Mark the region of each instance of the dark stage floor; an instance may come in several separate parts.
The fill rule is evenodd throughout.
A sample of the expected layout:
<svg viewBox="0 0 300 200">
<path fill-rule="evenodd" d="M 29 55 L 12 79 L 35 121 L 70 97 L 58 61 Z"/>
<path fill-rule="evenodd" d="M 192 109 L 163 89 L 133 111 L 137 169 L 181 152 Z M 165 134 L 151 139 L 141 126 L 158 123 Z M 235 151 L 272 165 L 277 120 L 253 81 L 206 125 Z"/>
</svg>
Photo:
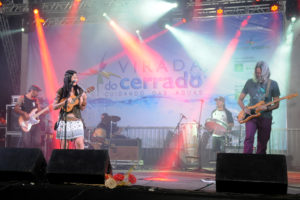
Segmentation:
<svg viewBox="0 0 300 200">
<path fill-rule="evenodd" d="M 222 193 L 216 192 L 215 178 L 215 174 L 210 172 L 209 173 L 180 171 L 165 171 L 143 170 L 136 170 L 131 173 L 136 176 L 137 181 L 134 185 L 128 186 L 119 186 L 113 189 L 106 188 L 104 185 L 76 184 L 55 184 L 43 183 L 37 184 L 31 183 L 11 182 L 1 183 L 0 192 L 1 199 L 28 199 L 51 199 L 55 200 L 62 199 L 147 199 L 203 199 L 207 200 L 212 199 L 293 199 L 300 199 L 300 172 L 288 172 L 288 194 L 284 195 L 253 194 L 231 193 Z M 114 174 L 121 172 L 127 173 L 127 170 L 114 170 Z"/>
</svg>

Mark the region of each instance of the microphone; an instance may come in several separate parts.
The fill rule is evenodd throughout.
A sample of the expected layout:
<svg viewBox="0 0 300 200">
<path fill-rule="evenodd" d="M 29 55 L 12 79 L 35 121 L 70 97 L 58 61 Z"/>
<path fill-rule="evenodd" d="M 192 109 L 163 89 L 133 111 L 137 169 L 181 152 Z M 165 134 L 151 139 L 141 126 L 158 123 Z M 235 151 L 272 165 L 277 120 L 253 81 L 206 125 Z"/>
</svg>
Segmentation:
<svg viewBox="0 0 300 200">
<path fill-rule="evenodd" d="M 71 80 L 71 84 L 73 87 L 73 84 L 77 82 L 77 80 L 73 80 L 72 82 Z"/>
<path fill-rule="evenodd" d="M 183 118 L 187 119 L 187 117 L 181 113 L 180 113 Z"/>
</svg>

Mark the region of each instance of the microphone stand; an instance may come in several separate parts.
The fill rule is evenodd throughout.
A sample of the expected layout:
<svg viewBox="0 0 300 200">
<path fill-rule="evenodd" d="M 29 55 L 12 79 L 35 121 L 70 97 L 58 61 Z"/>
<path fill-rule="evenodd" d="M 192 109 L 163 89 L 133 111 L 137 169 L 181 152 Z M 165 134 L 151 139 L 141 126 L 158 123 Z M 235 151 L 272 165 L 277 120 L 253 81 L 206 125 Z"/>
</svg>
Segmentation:
<svg viewBox="0 0 300 200">
<path fill-rule="evenodd" d="M 65 124 L 64 129 L 64 149 L 66 149 L 66 139 L 67 125 L 67 107 L 69 95 L 68 96 L 66 99 L 64 107 L 65 108 L 64 115 L 64 120 Z"/>
<path fill-rule="evenodd" d="M 177 166 L 180 161 L 180 149 L 179 140 L 180 142 L 179 136 L 180 138 L 179 127 L 180 125 L 182 120 L 184 117 L 182 114 L 181 117 L 174 130 L 174 133 L 177 133 Z M 181 167 L 176 166 L 179 168 Z"/>
<path fill-rule="evenodd" d="M 66 142 L 67 144 L 66 139 L 67 135 L 66 137 L 67 129 L 67 111 L 68 99 L 70 96 L 70 91 L 67 96 L 66 99 L 64 107 L 65 108 L 64 115 L 64 120 L 65 124 L 64 131 L 64 149 L 66 149 Z M 69 86 L 70 90 L 69 88 L 69 91 L 71 90 L 73 86 L 73 82 L 71 82 Z"/>
<path fill-rule="evenodd" d="M 112 134 L 112 127 L 113 123 L 111 118 L 110 120 L 110 130 L 109 134 L 110 134 L 108 146 L 108 151 L 109 149 L 111 144 Z"/>
<path fill-rule="evenodd" d="M 198 154 L 198 166 L 199 164 L 198 168 L 201 169 L 202 169 L 202 155 L 200 154 L 204 153 L 202 151 L 203 147 L 201 146 L 203 145 L 201 132 L 202 130 L 201 122 L 202 112 L 204 100 L 202 99 L 200 99 L 201 104 L 200 105 L 200 111 L 198 125 L 199 126 L 198 130 L 197 134 L 198 132 L 198 139 L 199 143 L 198 146 L 199 144 L 198 151 L 199 151 Z"/>
<path fill-rule="evenodd" d="M 199 101 L 201 102 L 200 109 L 199 121 L 198 122 L 199 126 L 201 126 L 201 122 L 202 112 L 204 100 L 202 99 Z"/>
</svg>

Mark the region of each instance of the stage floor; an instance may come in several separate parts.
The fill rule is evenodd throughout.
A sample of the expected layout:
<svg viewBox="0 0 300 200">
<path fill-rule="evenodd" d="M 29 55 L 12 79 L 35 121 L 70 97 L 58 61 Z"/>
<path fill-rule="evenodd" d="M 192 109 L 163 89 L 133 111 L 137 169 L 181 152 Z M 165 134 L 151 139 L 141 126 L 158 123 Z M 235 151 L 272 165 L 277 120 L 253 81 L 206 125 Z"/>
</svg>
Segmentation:
<svg viewBox="0 0 300 200">
<path fill-rule="evenodd" d="M 282 199 L 289 200 L 296 200 L 300 199 L 300 172 L 288 171 L 288 194 L 255 194 L 216 192 L 215 173 L 210 172 L 206 173 L 202 172 L 182 171 L 146 170 L 133 170 L 131 173 L 135 175 L 138 181 L 134 184 L 129 186 L 118 186 L 114 189 L 110 189 L 101 184 L 91 184 L 69 183 L 60 184 L 40 183 L 41 184 L 18 182 L 10 182 L 6 183 L 0 182 L 0 196 L 11 200 L 14 199 L 36 199 L 40 200 L 53 199 L 58 200 L 62 199 L 66 200 L 87 199 L 120 199 L 143 200 L 163 199 L 166 200 L 249 200 L 265 200 L 269 199 L 276 200 Z M 122 173 L 127 173 L 129 170 L 120 170 L 114 169 L 113 174 Z"/>
<path fill-rule="evenodd" d="M 151 187 L 158 188 L 181 190 L 195 191 L 212 192 L 216 192 L 215 175 L 214 171 L 206 170 L 208 172 L 186 171 L 171 171 L 149 170 L 134 170 L 132 173 L 136 176 L 137 180 L 135 185 Z M 288 194 L 300 194 L 300 172 L 288 171 Z M 114 174 L 119 173 L 126 173 L 128 170 L 114 170 L 113 172 Z"/>
</svg>

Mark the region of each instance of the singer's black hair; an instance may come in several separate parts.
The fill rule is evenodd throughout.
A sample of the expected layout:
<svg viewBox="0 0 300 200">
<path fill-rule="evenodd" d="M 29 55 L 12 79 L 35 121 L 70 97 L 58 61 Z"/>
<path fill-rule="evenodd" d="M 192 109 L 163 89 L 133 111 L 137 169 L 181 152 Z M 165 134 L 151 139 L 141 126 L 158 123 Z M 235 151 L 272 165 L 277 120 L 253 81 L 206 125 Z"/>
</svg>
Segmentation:
<svg viewBox="0 0 300 200">
<path fill-rule="evenodd" d="M 74 87 L 74 91 L 76 96 L 78 95 L 78 89 L 82 89 L 77 85 L 73 86 L 72 83 L 71 79 L 74 74 L 77 74 L 77 72 L 73 70 L 68 70 L 65 72 L 64 79 L 64 86 L 63 84 L 61 99 L 64 98 L 68 97 L 72 88 L 73 87 Z"/>
</svg>

